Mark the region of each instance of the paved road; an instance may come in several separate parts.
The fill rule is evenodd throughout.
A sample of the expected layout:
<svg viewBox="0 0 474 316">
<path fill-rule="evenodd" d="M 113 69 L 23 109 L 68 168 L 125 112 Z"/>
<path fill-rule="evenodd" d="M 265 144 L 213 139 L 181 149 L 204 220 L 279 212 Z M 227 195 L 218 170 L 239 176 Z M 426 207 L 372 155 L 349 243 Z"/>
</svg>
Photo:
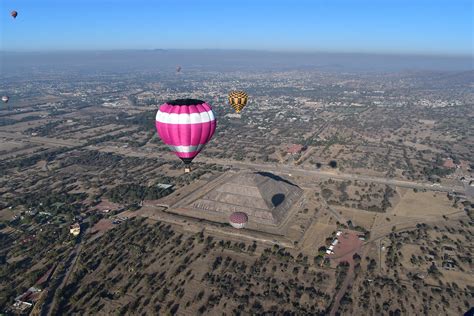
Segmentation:
<svg viewBox="0 0 474 316">
<path fill-rule="evenodd" d="M 464 184 L 466 195 L 472 198 L 474 198 L 474 186 L 470 186 L 468 182 L 465 182 Z"/>
<path fill-rule="evenodd" d="M 358 174 L 341 173 L 336 171 L 332 172 L 300 167 L 283 165 L 275 163 L 256 163 L 235 161 L 227 159 L 210 158 L 199 156 L 195 159 L 195 162 L 212 163 L 222 165 L 231 166 L 235 168 L 248 169 L 253 169 L 261 171 L 268 171 L 277 174 L 287 174 L 306 176 L 314 176 L 318 178 L 330 178 L 334 179 L 371 182 L 376 183 L 421 190 L 445 192 L 454 192 L 474 196 L 474 188 L 468 186 L 438 186 L 431 183 L 427 183 L 393 179 L 384 177 L 366 176 Z M 0 137 L 19 140 L 37 144 L 43 144 L 64 147 L 71 147 L 83 144 L 83 141 L 73 140 L 70 141 L 45 137 L 30 137 L 17 133 L 6 132 L 0 131 Z M 88 146 L 88 148 L 106 152 L 117 152 L 127 156 L 163 158 L 173 160 L 177 159 L 172 153 L 157 153 L 140 151 L 136 149 L 118 149 L 113 146 L 106 147 L 100 146 Z"/>
<path fill-rule="evenodd" d="M 51 292 L 51 296 L 53 297 L 51 303 L 45 303 L 44 309 L 43 307 L 40 315 L 47 316 L 51 316 L 56 309 L 59 303 L 58 300 L 58 296 L 54 294 L 58 292 L 60 293 L 67 284 L 68 281 L 71 274 L 74 270 L 75 265 L 80 254 L 84 243 L 81 239 L 87 234 L 88 230 L 87 228 L 80 236 L 78 241 L 65 263 L 65 267 L 63 272 L 56 277 L 59 279 L 59 285 L 55 289 L 51 288 L 47 290 Z"/>
<path fill-rule="evenodd" d="M 335 171 L 334 172 L 300 167 L 295 167 L 276 164 L 263 164 L 216 159 L 198 158 L 194 161 L 199 162 L 214 163 L 224 165 L 230 165 L 236 168 L 249 169 L 253 169 L 261 171 L 269 171 L 276 174 L 296 175 L 308 177 L 309 176 L 314 176 L 317 178 L 330 178 L 334 179 L 371 182 L 376 183 L 421 190 L 448 192 L 465 193 L 465 190 L 463 186 L 433 186 L 432 183 L 427 183 L 393 179 L 383 177 L 367 176 L 356 174 L 343 173 Z"/>
<path fill-rule="evenodd" d="M 321 178 L 370 182 L 414 189 L 431 191 L 446 192 L 454 192 L 462 194 L 466 194 L 464 186 L 434 186 L 429 182 L 418 182 L 403 180 L 398 180 L 384 177 L 366 176 L 358 174 L 343 173 L 336 171 L 325 171 L 314 169 L 289 166 L 276 163 L 260 163 L 242 162 L 233 160 L 225 159 L 210 158 L 198 156 L 193 162 L 197 162 L 227 166 L 239 169 L 251 169 L 261 171 L 267 171 L 276 174 L 284 175 L 313 176 L 316 178 Z M 105 152 L 112 152 L 134 157 L 144 157 L 171 160 L 176 160 L 176 157 L 171 153 L 157 153 L 140 151 L 129 148 L 125 149 L 112 146 L 105 147 L 92 145 L 87 148 Z"/>
<path fill-rule="evenodd" d="M 80 145 L 86 142 L 79 140 L 66 140 L 46 137 L 34 136 L 27 136 L 19 133 L 7 132 L 0 131 L 0 138 L 5 138 L 9 139 L 20 140 L 24 142 L 37 144 L 44 145 L 48 145 L 62 147 L 72 147 Z"/>
</svg>

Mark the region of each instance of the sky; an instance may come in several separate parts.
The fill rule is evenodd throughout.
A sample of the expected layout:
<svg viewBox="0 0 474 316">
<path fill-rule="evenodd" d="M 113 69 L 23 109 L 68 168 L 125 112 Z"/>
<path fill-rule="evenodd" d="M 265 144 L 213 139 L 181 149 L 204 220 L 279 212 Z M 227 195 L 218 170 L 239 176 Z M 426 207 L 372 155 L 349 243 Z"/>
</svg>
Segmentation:
<svg viewBox="0 0 474 316">
<path fill-rule="evenodd" d="M 472 1 L 456 0 L 226 0 L 0 0 L 0 50 L 9 51 L 99 50 L 132 49 L 231 49 L 318 52 L 344 52 L 445 55 L 473 55 L 473 19 L 474 13 Z M 15 20 L 9 16 L 12 10 L 18 10 L 18 16 Z"/>
</svg>

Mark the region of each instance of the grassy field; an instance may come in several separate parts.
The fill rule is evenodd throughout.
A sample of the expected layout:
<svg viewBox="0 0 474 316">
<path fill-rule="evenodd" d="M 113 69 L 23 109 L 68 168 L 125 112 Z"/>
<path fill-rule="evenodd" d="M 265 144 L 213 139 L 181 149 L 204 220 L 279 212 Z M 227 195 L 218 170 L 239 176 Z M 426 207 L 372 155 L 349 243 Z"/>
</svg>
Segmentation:
<svg viewBox="0 0 474 316">
<path fill-rule="evenodd" d="M 411 190 L 407 190 L 402 196 L 400 201 L 392 211 L 391 213 L 401 216 L 413 217 L 440 216 L 452 213 L 456 211 L 456 209 L 452 207 L 452 202 L 447 198 L 446 193 L 424 192 L 420 192 L 416 193 Z"/>
</svg>

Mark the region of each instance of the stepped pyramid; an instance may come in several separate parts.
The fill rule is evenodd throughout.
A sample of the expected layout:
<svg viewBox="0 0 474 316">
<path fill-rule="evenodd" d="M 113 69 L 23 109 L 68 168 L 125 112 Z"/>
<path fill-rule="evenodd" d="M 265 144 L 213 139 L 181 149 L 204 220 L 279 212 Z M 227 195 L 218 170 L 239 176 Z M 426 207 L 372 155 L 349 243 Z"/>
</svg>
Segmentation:
<svg viewBox="0 0 474 316">
<path fill-rule="evenodd" d="M 250 222 L 255 222 L 274 225 L 279 225 L 286 217 L 292 206 L 296 203 L 303 193 L 303 190 L 296 185 L 283 178 L 268 172 L 240 172 L 229 177 L 222 183 L 217 185 L 198 199 L 194 200 L 189 207 L 200 211 L 224 213 L 227 216 L 234 212 L 243 212 L 247 213 Z"/>
</svg>

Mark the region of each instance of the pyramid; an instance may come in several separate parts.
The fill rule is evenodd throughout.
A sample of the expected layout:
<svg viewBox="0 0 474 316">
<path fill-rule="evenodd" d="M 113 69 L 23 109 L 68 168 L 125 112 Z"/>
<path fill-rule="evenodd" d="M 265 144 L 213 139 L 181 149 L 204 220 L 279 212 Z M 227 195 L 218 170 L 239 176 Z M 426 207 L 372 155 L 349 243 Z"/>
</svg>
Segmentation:
<svg viewBox="0 0 474 316">
<path fill-rule="evenodd" d="M 249 221 L 265 224 L 275 225 L 279 225 L 283 222 L 292 206 L 296 203 L 303 193 L 303 190 L 296 185 L 281 177 L 267 172 L 240 172 L 229 177 L 222 183 L 214 187 L 202 196 L 191 203 L 190 207 L 196 210 L 210 212 L 215 212 L 223 214 L 227 216 L 234 212 L 245 212 L 249 217 Z"/>
</svg>

